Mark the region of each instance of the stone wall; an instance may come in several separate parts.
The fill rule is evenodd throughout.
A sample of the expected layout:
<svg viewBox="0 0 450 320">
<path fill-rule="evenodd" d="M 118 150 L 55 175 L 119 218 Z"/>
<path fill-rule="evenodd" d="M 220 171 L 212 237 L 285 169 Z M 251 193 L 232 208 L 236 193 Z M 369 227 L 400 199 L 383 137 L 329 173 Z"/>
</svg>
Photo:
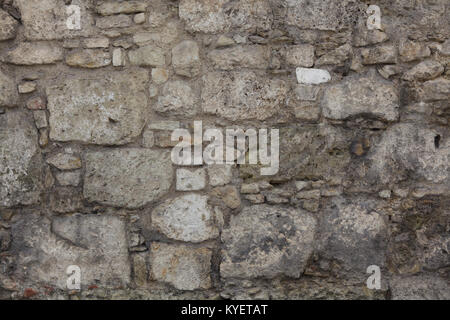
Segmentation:
<svg viewBox="0 0 450 320">
<path fill-rule="evenodd" d="M 449 299 L 450 164 L 450 4 L 448 0 L 145 0 L 128 1 L 70 0 L 0 0 L 0 297 L 4 299 L 99 298 L 128 299 L 268 299 L 387 299 L 422 298 Z M 280 169 L 274 176 L 261 176 L 259 164 L 177 166 L 171 161 L 172 131 L 180 127 L 192 131 L 194 122 L 202 120 L 204 128 L 278 128 L 280 133 Z M 67 267 L 73 264 L 81 268 L 81 291 L 67 289 Z M 368 289 L 366 283 L 370 264 L 381 267 L 381 289 Z M 381 28 L 368 30 L 368 5 L 381 7 Z M 69 28 L 73 16 L 66 9 L 70 4 L 80 8 L 80 28 Z M 311 85 L 310 72 L 321 72 L 330 77 Z"/>
</svg>

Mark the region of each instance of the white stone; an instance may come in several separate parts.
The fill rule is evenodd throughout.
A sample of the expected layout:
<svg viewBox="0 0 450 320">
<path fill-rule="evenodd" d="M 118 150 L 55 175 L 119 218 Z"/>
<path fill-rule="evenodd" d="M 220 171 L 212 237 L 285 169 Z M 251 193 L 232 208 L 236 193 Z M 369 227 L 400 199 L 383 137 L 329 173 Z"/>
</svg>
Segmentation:
<svg viewBox="0 0 450 320">
<path fill-rule="evenodd" d="M 206 182 L 206 176 L 205 169 L 201 168 L 192 171 L 188 169 L 183 169 L 181 168 L 177 170 L 176 189 L 179 191 L 190 191 L 201 190 L 205 188 Z"/>
<path fill-rule="evenodd" d="M 113 51 L 113 66 L 117 67 L 125 65 L 124 64 L 124 55 L 123 50 L 119 48 L 115 48 Z"/>
<path fill-rule="evenodd" d="M 217 165 L 212 165 L 208 166 L 208 170 L 209 180 L 211 186 L 220 186 L 225 185 L 231 182 L 232 176 L 232 167 L 231 165 L 223 164 L 215 164 Z"/>
<path fill-rule="evenodd" d="M 298 83 L 303 84 L 319 84 L 328 82 L 331 80 L 331 76 L 327 70 L 319 69 L 301 68 L 297 68 L 296 70 L 296 74 Z"/>
</svg>

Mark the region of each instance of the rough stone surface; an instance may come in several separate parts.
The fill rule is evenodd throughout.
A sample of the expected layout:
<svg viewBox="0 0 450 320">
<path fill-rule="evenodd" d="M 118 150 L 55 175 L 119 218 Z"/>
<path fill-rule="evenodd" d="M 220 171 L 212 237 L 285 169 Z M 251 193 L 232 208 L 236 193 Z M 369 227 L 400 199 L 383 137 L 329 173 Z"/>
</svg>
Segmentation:
<svg viewBox="0 0 450 320">
<path fill-rule="evenodd" d="M 344 119 L 362 114 L 369 114 L 387 121 L 394 121 L 398 119 L 399 113 L 399 100 L 397 92 L 393 85 L 383 80 L 369 77 L 359 78 L 348 79 L 338 84 L 329 87 L 325 92 L 322 104 L 323 108 L 323 113 L 325 117 L 333 119 Z"/>
<path fill-rule="evenodd" d="M 12 107 L 17 105 L 18 101 L 18 94 L 14 79 L 13 77 L 8 75 L 8 74 L 3 73 L 0 69 L 0 103 L 0 107 Z"/>
<path fill-rule="evenodd" d="M 143 149 L 121 149 L 102 152 L 90 152 L 85 155 L 85 160 L 86 170 L 84 178 L 84 186 L 83 193 L 85 198 L 90 201 L 121 207 L 137 208 L 157 199 L 164 195 L 170 189 L 173 173 L 172 164 L 170 159 L 170 155 L 167 151 L 162 151 Z"/>
<path fill-rule="evenodd" d="M 218 237 L 219 233 L 217 228 L 215 215 L 211 207 L 207 204 L 208 198 L 197 194 L 188 194 L 165 202 L 152 211 L 152 221 L 156 229 L 168 237 L 175 240 L 193 242 L 200 242 Z"/>
<path fill-rule="evenodd" d="M 176 176 L 176 189 L 179 191 L 192 191 L 201 190 L 205 188 L 206 184 L 206 171 L 203 169 L 199 169 L 191 171 L 191 170 L 181 168 L 177 170 Z"/>
<path fill-rule="evenodd" d="M 154 108 L 157 112 L 164 113 L 169 113 L 175 115 L 182 115 L 191 116 L 197 113 L 198 105 L 198 99 L 195 93 L 188 83 L 180 80 L 174 80 L 166 83 L 163 88 L 160 96 L 157 103 Z"/>
<path fill-rule="evenodd" d="M 207 289 L 211 287 L 211 277 L 210 279 L 212 253 L 210 249 L 204 248 L 200 248 L 196 249 L 182 245 L 172 245 L 154 242 L 151 246 L 151 277 L 156 280 L 168 283 L 180 290 L 186 290 Z"/>
<path fill-rule="evenodd" d="M 59 141 L 79 141 L 96 144 L 106 144 L 110 145 L 127 143 L 140 134 L 144 126 L 144 116 L 146 108 L 145 102 L 147 99 L 145 93 L 145 87 L 149 77 L 147 72 L 143 70 L 136 70 L 135 72 L 126 74 L 120 73 L 113 73 L 106 76 L 101 75 L 86 79 L 71 79 L 51 87 L 47 88 L 48 106 L 50 113 L 50 138 Z"/>
<path fill-rule="evenodd" d="M 311 45 L 297 45 L 291 46 L 286 50 L 286 59 L 287 63 L 293 67 L 312 67 L 314 64 L 314 47 Z"/>
<path fill-rule="evenodd" d="M 196 42 L 187 40 L 182 42 L 175 46 L 172 50 L 172 64 L 174 68 L 176 74 L 188 77 L 194 77 L 198 75 L 200 71 L 201 64 L 199 54 L 199 48 Z"/>
<path fill-rule="evenodd" d="M 240 67 L 244 68 L 267 69 L 269 65 L 269 51 L 263 46 L 254 45 L 252 46 L 242 46 L 222 49 L 218 50 L 218 49 L 212 51 L 207 55 L 216 69 L 223 70 L 232 70 Z"/>
<path fill-rule="evenodd" d="M 403 79 L 411 81 L 418 80 L 416 81 L 432 80 L 440 75 L 444 72 L 444 68 L 439 62 L 432 60 L 427 60 L 422 62 L 415 66 L 403 75 Z"/>
<path fill-rule="evenodd" d="M 85 68 L 98 68 L 107 66 L 111 64 L 111 58 L 109 53 L 102 50 L 90 49 L 72 53 L 66 56 L 66 62 L 69 66 Z"/>
<path fill-rule="evenodd" d="M 16 30 L 19 24 L 15 19 L 6 12 L 5 11 L 0 9 L 0 41 L 1 41 L 7 40 L 15 38 L 16 32 Z"/>
<path fill-rule="evenodd" d="M 9 112 L 0 116 L 0 206 L 6 207 L 13 206 L 20 204 L 28 205 L 38 203 L 41 187 L 40 173 L 41 157 L 37 141 L 37 133 L 35 128 L 26 121 L 25 115 L 20 112 Z"/>
<path fill-rule="evenodd" d="M 226 278 L 241 277 L 249 278 L 264 277 L 271 278 L 282 275 L 296 278 L 300 277 L 313 251 L 313 242 L 316 229 L 316 221 L 313 216 L 301 210 L 278 208 L 264 205 L 246 207 L 240 214 L 231 218 L 229 228 L 223 230 L 222 237 L 225 246 L 223 254 L 224 258 L 220 268 L 222 276 Z"/>
<path fill-rule="evenodd" d="M 37 42 L 31 43 L 22 43 L 12 50 L 7 53 L 3 60 L 6 62 L 17 65 L 30 65 L 49 64 L 53 64 L 63 59 L 63 53 L 61 48 L 42 42 Z"/>
<path fill-rule="evenodd" d="M 132 65 L 147 66 L 151 66 L 155 67 L 160 66 L 165 66 L 165 59 L 164 52 L 160 48 L 153 46 L 146 46 L 129 52 L 129 60 Z"/>
</svg>

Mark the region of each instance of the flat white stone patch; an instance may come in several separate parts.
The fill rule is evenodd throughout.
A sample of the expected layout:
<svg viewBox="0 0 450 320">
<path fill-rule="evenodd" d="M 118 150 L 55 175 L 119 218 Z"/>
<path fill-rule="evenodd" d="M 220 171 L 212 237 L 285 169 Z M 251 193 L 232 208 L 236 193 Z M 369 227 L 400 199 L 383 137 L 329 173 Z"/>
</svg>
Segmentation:
<svg viewBox="0 0 450 320">
<path fill-rule="evenodd" d="M 322 69 L 300 68 L 300 67 L 296 69 L 296 74 L 298 83 L 303 84 L 317 84 L 329 82 L 331 80 L 331 76 L 328 71 Z"/>
</svg>

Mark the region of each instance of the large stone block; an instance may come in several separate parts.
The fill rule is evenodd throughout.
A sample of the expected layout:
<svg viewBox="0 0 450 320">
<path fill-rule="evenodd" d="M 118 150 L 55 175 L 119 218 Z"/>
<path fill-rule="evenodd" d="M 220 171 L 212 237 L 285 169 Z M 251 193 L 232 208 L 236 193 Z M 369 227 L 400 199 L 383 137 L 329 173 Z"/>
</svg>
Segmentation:
<svg viewBox="0 0 450 320">
<path fill-rule="evenodd" d="M 67 267 L 74 265 L 79 266 L 81 270 L 81 283 L 83 289 L 91 285 L 127 285 L 130 280 L 130 266 L 128 256 L 128 247 L 126 237 L 126 224 L 120 218 L 111 216 L 81 215 L 57 217 L 50 221 L 46 218 L 28 215 L 12 225 L 12 231 L 14 235 L 11 251 L 16 253 L 18 265 L 22 267 L 16 269 L 16 276 L 26 280 L 44 284 L 64 290 L 67 289 Z"/>
<path fill-rule="evenodd" d="M 15 0 L 20 10 L 22 22 L 24 26 L 24 33 L 26 38 L 30 40 L 55 40 L 83 36 L 88 36 L 94 34 L 93 28 L 92 1 L 86 0 L 74 0 L 71 4 L 80 7 L 80 29 L 78 30 L 68 28 L 67 22 L 74 18 L 74 13 L 69 14 L 64 1 L 54 0 Z"/>
<path fill-rule="evenodd" d="M 44 42 L 26 42 L 18 44 L 18 46 L 10 51 L 3 57 L 3 61 L 13 64 L 18 65 L 32 65 L 49 64 L 53 64 L 63 59 L 63 52 L 62 48 L 56 46 L 50 43 Z"/>
<path fill-rule="evenodd" d="M 222 72 L 215 72 L 209 73 L 203 77 L 202 106 L 204 112 L 217 115 L 232 120 L 245 120 L 249 119 L 264 120 L 278 113 L 283 107 L 288 90 L 288 86 L 285 81 L 277 79 L 267 79 L 259 78 L 256 73 L 249 71 L 243 71 L 230 73 Z"/>
<path fill-rule="evenodd" d="M 0 107 L 9 107 L 16 106 L 18 102 L 18 93 L 14 77 L 8 75 L 4 73 L 0 70 Z"/>
<path fill-rule="evenodd" d="M 59 141 L 78 141 L 95 144 L 118 145 L 127 143 L 139 136 L 144 126 L 147 108 L 146 85 L 149 80 L 148 72 L 144 70 L 136 70 L 132 72 L 115 72 L 108 74 L 97 74 L 86 79 L 82 78 L 62 80 L 59 84 L 47 88 L 50 130 L 50 138 Z"/>
<path fill-rule="evenodd" d="M 396 89 L 393 84 L 380 78 L 365 76 L 361 78 L 353 77 L 328 87 L 324 95 L 322 103 L 324 116 L 331 119 L 341 120 L 360 115 L 370 115 L 381 119 L 385 121 L 394 121 L 398 119 L 399 115 L 399 98 Z"/>
<path fill-rule="evenodd" d="M 283 275 L 297 278 L 301 276 L 313 251 L 313 243 L 316 230 L 316 219 L 310 214 L 303 210 L 264 205 L 257 205 L 244 208 L 239 215 L 231 217 L 229 228 L 223 230 L 222 239 L 224 244 L 223 259 L 220 268 L 222 277 L 229 278 L 254 278 L 263 277 L 272 278 Z"/>
<path fill-rule="evenodd" d="M 270 57 L 270 52 L 263 46 L 254 45 L 256 46 L 242 46 L 211 51 L 208 55 L 208 57 L 211 61 L 216 69 L 223 70 L 230 70 L 244 68 L 267 69 L 269 65 Z"/>
<path fill-rule="evenodd" d="M 23 113 L 10 111 L 0 115 L 0 206 L 13 206 L 21 204 L 28 205 L 38 202 L 41 188 L 41 182 L 40 182 L 42 159 L 39 148 L 37 144 L 38 138 L 36 129 Z"/>
<path fill-rule="evenodd" d="M 18 28 L 19 23 L 5 11 L 0 9 L 0 41 L 7 40 L 15 38 L 16 32 L 17 26 Z"/>
<path fill-rule="evenodd" d="M 146 205 L 146 204 L 159 198 L 167 192 L 171 185 L 173 173 L 172 164 L 169 151 L 165 151 L 145 149 L 118 149 L 99 152 L 89 152 L 85 154 L 85 160 L 86 170 L 84 180 L 84 196 L 88 201 L 97 202 L 103 204 L 121 207 L 137 208 Z"/>
<path fill-rule="evenodd" d="M 190 194 L 166 201 L 152 211 L 152 222 L 155 227 L 169 238 L 182 241 L 199 242 L 218 237 L 219 233 L 216 224 L 216 218 L 213 209 L 207 203 L 209 197 L 196 194 Z"/>
<path fill-rule="evenodd" d="M 182 245 L 173 245 L 161 243 L 152 243 L 151 248 L 151 276 L 154 280 L 166 282 L 172 285 L 179 290 L 185 290 L 208 289 L 211 287 L 211 265 L 212 251 L 207 248 L 193 248 Z"/>
</svg>

